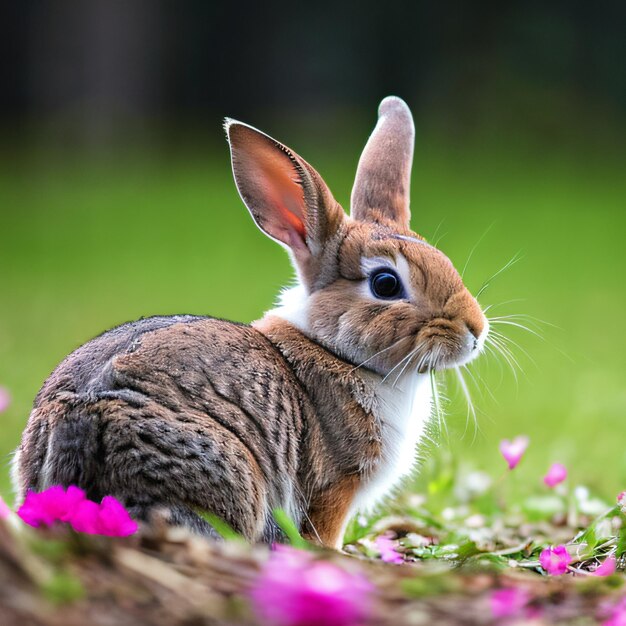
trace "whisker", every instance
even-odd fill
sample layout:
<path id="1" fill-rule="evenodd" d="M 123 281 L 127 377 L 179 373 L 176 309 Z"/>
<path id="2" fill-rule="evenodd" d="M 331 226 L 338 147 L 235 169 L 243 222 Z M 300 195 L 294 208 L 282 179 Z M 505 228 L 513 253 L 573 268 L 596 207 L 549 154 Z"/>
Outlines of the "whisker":
<path id="1" fill-rule="evenodd" d="M 470 414 L 472 416 L 474 424 L 474 437 L 473 441 L 475 441 L 476 434 L 478 427 L 478 423 L 474 406 L 467 384 L 459 366 L 455 366 L 455 370 L 462 390 L 466 400 L 468 408 L 465 430 L 463 436 L 464 438 L 467 431 Z"/>
<path id="2" fill-rule="evenodd" d="M 414 348 L 409 354 L 401 359 L 385 376 L 382 380 L 380 384 L 383 384 L 392 373 L 406 361 L 404 360 L 411 358 L 417 351 L 424 346 L 420 344 Z"/>
<path id="3" fill-rule="evenodd" d="M 496 316 L 490 319 L 496 320 L 517 319 L 528 321 L 529 324 L 533 324 L 538 325 L 540 324 L 552 327 L 557 329 L 562 330 L 562 328 L 552 323 L 542 319 L 526 314 L 512 314 L 508 315 Z"/>
<path id="4" fill-rule="evenodd" d="M 494 332 L 491 338 L 492 342 L 508 355 L 518 368 L 520 372 L 525 373 L 518 360 L 512 351 L 505 342 L 503 337 L 498 333 Z"/>
<path id="5" fill-rule="evenodd" d="M 465 277 L 464 276 L 470 261 L 474 253 L 480 244 L 493 227 L 497 221 L 493 221 L 490 225 L 481 236 L 476 243 L 472 248 L 465 263 L 461 273 L 461 278 Z"/>
<path id="6" fill-rule="evenodd" d="M 509 355 L 504 347 L 498 342 L 494 336 L 490 334 L 487 336 L 487 340 L 485 345 L 489 345 L 493 348 L 495 356 L 501 355 L 510 368 L 515 380 L 517 386 L 519 382 L 514 362 Z"/>
<path id="7" fill-rule="evenodd" d="M 481 395 L 481 398 L 484 398 L 484 391 L 486 391 L 494 402 L 497 404 L 498 402 L 490 387 L 485 383 L 484 379 L 478 370 L 473 372 L 467 364 L 461 366 L 464 371 L 469 375 L 476 388 Z"/>
<path id="8" fill-rule="evenodd" d="M 350 370 L 349 373 L 353 372 L 361 367 L 381 354 L 397 346 L 400 342 L 411 338 L 407 336 L 408 337 L 403 337 L 399 339 L 393 343 L 389 346 L 379 351 L 361 363 Z"/>
<path id="9" fill-rule="evenodd" d="M 493 334 L 500 339 L 505 343 L 507 342 L 513 345 L 525 355 L 533 364 L 538 370 L 539 368 L 535 360 L 527 350 L 521 346 L 521 345 L 511 338 L 504 335 L 504 334 L 500 333 L 494 329 L 492 329 Z"/>
<path id="10" fill-rule="evenodd" d="M 532 334 L 537 337 L 543 341 L 545 341 L 544 337 L 536 331 L 518 322 L 507 319 L 494 318 L 489 320 L 490 324 L 492 323 L 497 325 L 498 324 L 512 326 L 519 328 Z"/>
<path id="11" fill-rule="evenodd" d="M 410 356 L 398 375 L 397 375 L 395 380 L 392 386 L 396 385 L 408 366 L 409 366 L 411 362 L 413 357 L 417 354 L 417 352 L 413 352 Z"/>
<path id="12" fill-rule="evenodd" d="M 500 269 L 491 276 L 481 287 L 475 297 L 477 299 L 487 288 L 495 278 L 511 267 L 521 259 L 521 252 L 518 252 Z"/>
<path id="13" fill-rule="evenodd" d="M 527 300 L 522 298 L 518 298 L 516 299 L 512 299 L 508 300 L 498 303 L 493 303 L 483 308 L 483 312 L 485 313 L 492 308 L 500 307 L 508 304 L 521 302 L 525 302 Z"/>
<path id="14" fill-rule="evenodd" d="M 437 226 L 435 231 L 430 239 L 431 240 L 435 240 L 439 231 L 441 227 L 445 221 L 446 218 L 444 216 Z M 439 239 L 436 239 L 437 243 L 433 244 L 435 248 L 436 246 L 437 248 L 437 244 L 439 241 Z"/>
<path id="15" fill-rule="evenodd" d="M 446 440 L 448 437 L 447 425 L 443 416 L 443 413 L 441 405 L 441 401 L 437 381 L 435 375 L 435 371 L 431 369 L 429 373 L 431 385 L 431 392 L 437 420 L 437 424 L 439 429 L 439 433 L 445 436 Z"/>

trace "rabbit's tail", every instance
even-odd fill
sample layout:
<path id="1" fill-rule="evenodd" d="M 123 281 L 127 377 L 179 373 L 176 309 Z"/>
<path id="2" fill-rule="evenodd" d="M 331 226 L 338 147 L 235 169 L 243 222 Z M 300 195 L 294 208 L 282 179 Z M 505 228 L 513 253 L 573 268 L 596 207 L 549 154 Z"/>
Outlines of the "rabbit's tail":
<path id="1" fill-rule="evenodd" d="M 97 476 L 99 464 L 101 460 L 101 441 L 99 435 L 99 414 L 81 401 L 73 393 L 71 398 L 43 403 L 34 409 L 22 438 L 21 444 L 15 454 L 13 465 L 13 479 L 19 501 L 23 498 L 28 490 L 39 491 L 53 485 L 77 485 L 85 490 L 89 498 L 96 499 L 104 494 L 99 493 Z"/>
<path id="2" fill-rule="evenodd" d="M 166 525 L 183 526 L 192 532 L 213 538 L 221 538 L 212 526 L 193 510 L 185 505 L 161 502 L 145 489 L 125 489 L 116 481 L 110 479 L 111 473 L 104 468 L 107 464 L 104 437 L 107 425 L 97 404 L 90 398 L 68 393 L 63 399 L 42 404 L 35 409 L 24 433 L 20 447 L 15 452 L 12 471 L 18 504 L 22 502 L 28 491 L 40 491 L 54 485 L 68 486 L 75 485 L 84 490 L 89 499 L 98 502 L 106 495 L 112 495 L 121 500 L 133 518 L 157 527 Z"/>

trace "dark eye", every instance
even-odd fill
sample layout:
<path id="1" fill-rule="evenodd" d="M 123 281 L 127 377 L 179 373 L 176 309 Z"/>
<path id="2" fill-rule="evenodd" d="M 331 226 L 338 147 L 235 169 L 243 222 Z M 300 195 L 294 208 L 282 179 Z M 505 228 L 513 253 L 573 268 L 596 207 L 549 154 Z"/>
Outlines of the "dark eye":
<path id="1" fill-rule="evenodd" d="M 373 271 L 369 279 L 371 291 L 375 297 L 383 299 L 393 299 L 403 297 L 404 293 L 401 281 L 395 272 L 387 267 Z"/>

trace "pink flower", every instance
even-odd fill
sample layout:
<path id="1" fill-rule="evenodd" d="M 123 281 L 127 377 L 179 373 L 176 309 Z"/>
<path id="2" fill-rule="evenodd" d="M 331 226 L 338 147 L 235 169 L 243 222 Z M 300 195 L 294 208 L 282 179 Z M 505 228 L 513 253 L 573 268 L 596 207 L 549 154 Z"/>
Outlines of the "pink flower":
<path id="1" fill-rule="evenodd" d="M 530 595 L 526 590 L 515 588 L 503 588 L 492 592 L 490 596 L 490 602 L 492 614 L 495 618 L 510 617 L 519 614 L 524 609 L 531 599 Z"/>
<path id="2" fill-rule="evenodd" d="M 602 622 L 602 626 L 626 626 L 626 596 L 615 603 L 611 604 L 606 604 L 601 608 L 602 614 L 608 615 L 608 619 Z"/>
<path id="3" fill-rule="evenodd" d="M 38 493 L 29 491 L 26 496 L 24 502 L 18 510 L 17 515 L 26 523 L 34 527 L 42 525 L 49 526 L 58 521 L 68 522 L 79 504 L 85 500 L 85 492 L 75 486 L 71 486 L 66 489 L 60 486 L 53 486 L 44 491 Z"/>
<path id="4" fill-rule="evenodd" d="M 127 536 L 136 532 L 138 527 L 137 523 L 131 518 L 125 508 L 118 500 L 111 496 L 105 496 L 100 504 L 87 499 L 83 490 L 71 485 L 68 489 L 58 486 L 54 486 L 40 493 L 28 492 L 24 502 L 17 513 L 22 520 L 31 526 L 38 527 L 42 525 L 49 526 L 57 522 L 65 522 L 70 524 L 75 531 L 90 534 L 96 534 L 110 536 Z"/>
<path id="5" fill-rule="evenodd" d="M 546 572 L 551 575 L 561 575 L 567 572 L 568 565 L 571 563 L 571 558 L 564 545 L 558 545 L 558 546 L 546 548 L 540 554 L 539 560 L 541 565 Z"/>
<path id="6" fill-rule="evenodd" d="M 0 519 L 6 519 L 9 515 L 11 512 L 10 508 L 8 506 L 1 496 L 0 497 Z"/>
<path id="7" fill-rule="evenodd" d="M 107 536 L 128 536 L 134 534 L 138 528 L 138 524 L 130 516 L 122 504 L 115 498 L 111 496 L 107 496 L 102 499 L 99 512 L 99 532 L 96 534 L 101 534 Z"/>
<path id="8" fill-rule="evenodd" d="M 529 438 L 525 436 L 518 436 L 513 441 L 503 440 L 500 443 L 500 450 L 507 463 L 510 470 L 514 469 L 518 464 L 524 454 L 529 443 Z"/>
<path id="9" fill-rule="evenodd" d="M 389 535 L 385 534 L 377 537 L 375 541 L 375 545 L 380 555 L 382 561 L 389 563 L 400 564 L 404 562 L 404 559 L 402 555 L 396 551 L 394 544 Z"/>
<path id="10" fill-rule="evenodd" d="M 621 513 L 626 515 L 626 491 L 624 491 L 619 494 L 618 493 L 617 502 L 621 508 Z"/>
<path id="11" fill-rule="evenodd" d="M 8 409 L 11 403 L 11 397 L 7 389 L 3 387 L 0 387 L 0 413 L 1 413 Z"/>
<path id="12" fill-rule="evenodd" d="M 610 555 L 593 571 L 593 575 L 602 577 L 611 575 L 615 573 L 616 569 L 616 559 L 614 555 Z"/>
<path id="13" fill-rule="evenodd" d="M 90 534 L 99 534 L 99 524 L 100 506 L 95 502 L 88 500 L 83 500 L 76 508 L 70 520 L 70 524 L 75 531 Z"/>
<path id="14" fill-rule="evenodd" d="M 547 474 L 544 476 L 543 481 L 548 487 L 552 488 L 564 481 L 567 477 L 567 470 L 565 466 L 559 463 L 553 463 L 549 469 Z"/>
<path id="15" fill-rule="evenodd" d="M 353 626 L 365 620 L 370 611 L 373 586 L 362 576 L 351 574 L 331 563 L 314 559 L 312 554 L 281 546 L 270 556 L 250 593 L 254 610 L 261 622 L 273 626 L 313 626 L 321 624 L 325 626 Z"/>

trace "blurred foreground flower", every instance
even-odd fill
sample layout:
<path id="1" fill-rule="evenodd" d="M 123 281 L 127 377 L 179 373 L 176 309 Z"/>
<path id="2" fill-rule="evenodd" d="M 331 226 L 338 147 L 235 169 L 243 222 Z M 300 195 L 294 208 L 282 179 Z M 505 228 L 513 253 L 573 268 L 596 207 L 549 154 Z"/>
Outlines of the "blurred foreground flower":
<path id="1" fill-rule="evenodd" d="M 127 536 L 136 532 L 138 527 L 136 522 L 132 519 L 122 504 L 116 499 L 111 496 L 106 496 L 100 504 L 87 499 L 84 491 L 72 485 L 66 489 L 60 486 L 53 486 L 44 491 L 38 493 L 29 491 L 17 514 L 24 522 L 34 527 L 49 526 L 57 522 L 69 523 L 75 531 L 84 533 L 111 536 Z"/>
<path id="2" fill-rule="evenodd" d="M 540 555 L 539 560 L 542 567 L 549 575 L 561 575 L 567 572 L 568 567 L 571 562 L 571 558 L 564 545 L 559 545 L 554 547 L 550 547 L 543 550 Z"/>
<path id="3" fill-rule="evenodd" d="M 386 534 L 378 536 L 375 541 L 375 545 L 380 555 L 381 560 L 388 563 L 400 564 L 404 562 L 404 559 L 402 555 L 396 551 L 394 544 L 390 537 Z"/>
<path id="4" fill-rule="evenodd" d="M 620 600 L 615 604 L 605 607 L 605 611 L 608 615 L 608 619 L 602 622 L 602 626 L 626 626 L 626 597 Z"/>
<path id="5" fill-rule="evenodd" d="M 617 502 L 621 508 L 621 513 L 626 515 L 626 491 L 622 491 L 619 495 L 618 493 Z"/>
<path id="6" fill-rule="evenodd" d="M 525 436 L 518 436 L 512 441 L 506 440 L 502 440 L 500 444 L 500 450 L 507 463 L 510 470 L 514 469 L 518 464 L 524 454 L 529 443 L 529 438 Z"/>
<path id="7" fill-rule="evenodd" d="M 593 575 L 602 577 L 611 575 L 615 573 L 616 569 L 616 559 L 614 555 L 610 555 L 593 571 Z"/>
<path id="8" fill-rule="evenodd" d="M 565 466 L 559 463 L 553 463 L 549 469 L 547 474 L 544 476 L 543 481 L 548 487 L 552 488 L 564 481 L 567 477 L 567 470 Z"/>
<path id="9" fill-rule="evenodd" d="M 34 527 L 49 526 L 56 522 L 69 522 L 78 507 L 86 498 L 84 491 L 72 485 L 66 489 L 60 486 L 53 486 L 39 493 L 31 491 L 28 492 L 23 503 L 17 512 L 18 516 L 26 523 Z"/>
<path id="10" fill-rule="evenodd" d="M 500 618 L 506 617 L 519 616 L 531 599 L 530 594 L 524 590 L 516 588 L 503 588 L 492 592 L 490 596 L 490 604 L 493 617 Z"/>
<path id="11" fill-rule="evenodd" d="M 4 412 L 10 406 L 11 402 L 11 396 L 6 388 L 0 386 L 0 413 Z"/>
<path id="12" fill-rule="evenodd" d="M 351 574 L 331 563 L 314 559 L 314 554 L 279 545 L 269 558 L 250 593 L 255 612 L 262 623 L 274 626 L 312 626 L 322 624 L 326 626 L 355 626 L 366 621 L 370 611 L 373 587 L 363 576 Z"/>
<path id="13" fill-rule="evenodd" d="M 10 509 L 6 503 L 0 495 L 0 519 L 6 519 L 9 515 L 11 511 L 10 510 Z"/>

